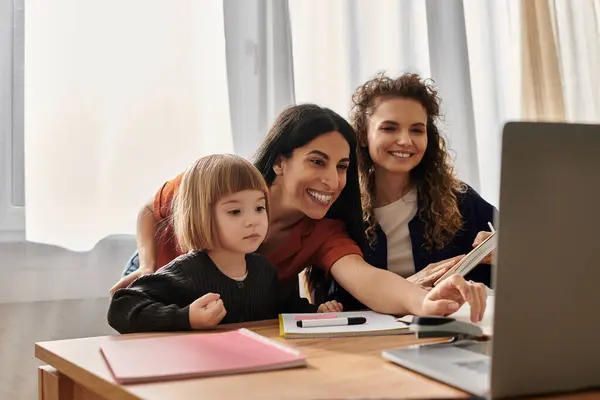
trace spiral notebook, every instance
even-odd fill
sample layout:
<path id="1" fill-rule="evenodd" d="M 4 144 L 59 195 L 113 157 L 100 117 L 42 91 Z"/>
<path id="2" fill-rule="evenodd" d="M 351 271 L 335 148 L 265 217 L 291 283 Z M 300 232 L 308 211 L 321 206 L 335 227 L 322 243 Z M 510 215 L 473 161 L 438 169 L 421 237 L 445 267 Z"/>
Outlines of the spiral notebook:
<path id="1" fill-rule="evenodd" d="M 498 231 L 495 231 L 476 247 L 472 250 L 453 267 L 450 269 L 434 283 L 434 286 L 438 284 L 443 280 L 452 275 L 459 274 L 463 276 L 467 274 L 481 263 L 481 261 L 493 251 L 494 251 L 497 245 L 497 235 Z"/>
<path id="2" fill-rule="evenodd" d="M 360 311 L 356 312 L 348 312 L 313 314 L 280 314 L 279 318 L 280 330 L 280 336 L 289 339 L 312 338 L 325 338 L 355 336 L 370 336 L 383 335 L 412 334 L 408 329 L 408 324 L 398 320 L 396 316 L 377 313 L 373 311 Z M 358 325 L 335 326 L 304 328 L 297 326 L 297 321 L 311 319 L 345 318 L 348 317 L 362 317 L 366 318 L 366 323 Z"/>
<path id="3" fill-rule="evenodd" d="M 115 380 L 121 384 L 140 383 L 173 379 L 194 378 L 222 375 L 264 371 L 306 366 L 306 358 L 296 350 L 246 329 L 240 329 L 234 331 L 200 334 L 179 334 L 175 335 L 134 339 L 127 339 L 123 337 L 112 337 L 101 343 L 101 351 Z"/>

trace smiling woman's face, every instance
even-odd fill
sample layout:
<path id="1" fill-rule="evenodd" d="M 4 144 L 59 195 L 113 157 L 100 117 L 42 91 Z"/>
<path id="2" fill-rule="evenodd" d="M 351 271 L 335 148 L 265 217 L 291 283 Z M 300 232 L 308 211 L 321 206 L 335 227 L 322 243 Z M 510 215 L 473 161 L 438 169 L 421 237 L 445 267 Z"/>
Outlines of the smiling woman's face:
<path id="1" fill-rule="evenodd" d="M 421 104 L 417 101 L 410 99 L 396 97 L 381 100 L 369 118 L 367 136 L 369 154 L 376 168 L 381 168 L 390 173 L 397 173 L 401 174 L 408 173 L 420 163 L 426 151 L 428 142 L 427 135 L 427 113 Z"/>
<path id="2" fill-rule="evenodd" d="M 277 175 L 276 181 L 282 185 L 285 195 L 284 201 L 288 206 L 296 209 L 312 219 L 323 219 L 330 207 L 339 196 L 346 184 L 346 174 L 350 159 L 350 146 L 340 132 L 333 131 L 320 136 L 303 146 L 295 149 L 289 158 L 282 157 L 274 168 Z"/>

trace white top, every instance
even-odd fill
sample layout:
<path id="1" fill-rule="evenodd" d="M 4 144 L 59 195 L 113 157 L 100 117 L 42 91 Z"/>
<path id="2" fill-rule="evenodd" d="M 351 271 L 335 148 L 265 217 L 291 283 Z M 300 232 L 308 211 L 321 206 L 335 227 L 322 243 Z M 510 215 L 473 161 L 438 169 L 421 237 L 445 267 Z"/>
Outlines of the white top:
<path id="1" fill-rule="evenodd" d="M 392 203 L 380 208 L 375 208 L 374 212 L 378 222 L 386 236 L 387 240 L 388 270 L 406 278 L 414 274 L 415 270 L 412 248 L 408 224 L 414 217 L 418 211 L 417 202 L 417 193 L 416 189 L 412 189 L 402 198 Z"/>
<path id="2" fill-rule="evenodd" d="M 237 281 L 244 281 L 247 277 L 248 273 L 247 269 L 246 272 L 243 276 L 235 277 L 230 277 L 233 279 Z"/>

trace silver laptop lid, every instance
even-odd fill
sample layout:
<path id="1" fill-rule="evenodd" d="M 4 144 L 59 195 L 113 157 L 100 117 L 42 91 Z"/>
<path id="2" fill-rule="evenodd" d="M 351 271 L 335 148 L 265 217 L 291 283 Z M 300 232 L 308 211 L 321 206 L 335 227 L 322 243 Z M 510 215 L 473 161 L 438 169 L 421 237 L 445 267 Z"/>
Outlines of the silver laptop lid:
<path id="1" fill-rule="evenodd" d="M 600 126 L 538 123 L 509 123 L 504 128 L 502 156 L 497 268 L 494 283 L 496 294 L 492 367 L 491 394 L 495 397 L 573 390 L 600 385 L 600 229 Z"/>

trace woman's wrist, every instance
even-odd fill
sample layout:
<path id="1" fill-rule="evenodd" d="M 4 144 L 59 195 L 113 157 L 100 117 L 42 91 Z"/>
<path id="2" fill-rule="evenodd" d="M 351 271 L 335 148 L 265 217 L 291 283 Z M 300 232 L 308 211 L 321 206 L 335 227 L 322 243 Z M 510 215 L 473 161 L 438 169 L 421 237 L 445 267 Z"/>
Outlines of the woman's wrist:
<path id="1" fill-rule="evenodd" d="M 140 264 L 139 271 L 145 274 L 147 274 L 154 273 L 156 270 L 156 262 L 152 261 L 148 262 L 140 262 Z"/>
<path id="2" fill-rule="evenodd" d="M 423 304 L 428 292 L 415 284 L 415 289 L 411 296 L 409 306 L 411 315 L 420 316 L 424 314 L 423 309 Z"/>

